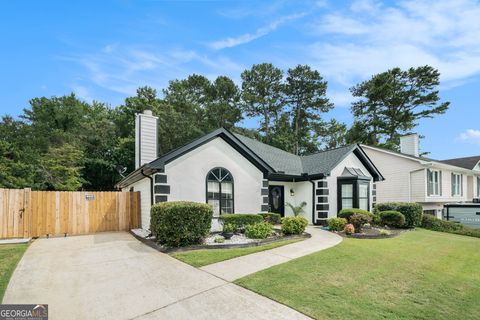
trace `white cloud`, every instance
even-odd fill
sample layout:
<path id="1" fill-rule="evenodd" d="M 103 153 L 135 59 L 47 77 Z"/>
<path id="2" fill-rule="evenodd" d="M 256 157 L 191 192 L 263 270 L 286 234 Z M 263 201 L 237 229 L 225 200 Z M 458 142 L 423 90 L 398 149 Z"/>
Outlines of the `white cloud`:
<path id="1" fill-rule="evenodd" d="M 92 102 L 94 100 L 89 91 L 86 87 L 79 85 L 73 85 L 72 88 L 73 92 L 75 93 L 77 97 L 88 102 Z"/>
<path id="2" fill-rule="evenodd" d="M 200 54 L 195 51 L 178 49 L 166 50 L 157 50 L 141 48 L 130 46 L 120 46 L 116 45 L 103 47 L 99 52 L 65 58 L 80 64 L 86 69 L 87 75 L 82 77 L 82 81 L 86 79 L 98 87 L 126 95 L 133 95 L 138 87 L 148 85 L 158 89 L 165 88 L 170 80 L 185 77 L 194 72 L 208 75 L 211 79 L 220 75 L 234 76 L 241 74 L 245 67 L 224 56 L 219 55 L 212 57 Z M 78 95 L 86 100 L 92 100 L 87 90 L 84 86 L 75 85 L 71 87 Z"/>
<path id="3" fill-rule="evenodd" d="M 467 143 L 478 144 L 480 145 L 480 130 L 470 129 L 467 130 L 459 135 L 457 140 L 463 142 Z"/>
<path id="4" fill-rule="evenodd" d="M 374 1 L 361 0 L 353 3 L 348 11 L 330 12 L 316 22 L 313 29 L 314 34 L 322 38 L 303 49 L 305 54 L 319 70 L 331 76 L 336 81 L 344 85 L 351 85 L 374 74 L 395 66 L 406 68 L 428 64 L 440 69 L 442 82 L 457 83 L 461 80 L 480 74 L 480 11 L 480 3 L 472 0 L 432 1 L 403 1 L 391 6 L 387 6 Z"/>
<path id="5" fill-rule="evenodd" d="M 246 33 L 237 37 L 228 37 L 228 38 L 212 42 L 208 45 L 213 49 L 218 50 L 226 48 L 229 48 L 248 43 L 252 41 L 267 35 L 275 30 L 282 25 L 290 21 L 296 20 L 305 16 L 307 13 L 298 13 L 282 17 L 274 21 L 267 25 L 257 29 L 254 33 Z"/>

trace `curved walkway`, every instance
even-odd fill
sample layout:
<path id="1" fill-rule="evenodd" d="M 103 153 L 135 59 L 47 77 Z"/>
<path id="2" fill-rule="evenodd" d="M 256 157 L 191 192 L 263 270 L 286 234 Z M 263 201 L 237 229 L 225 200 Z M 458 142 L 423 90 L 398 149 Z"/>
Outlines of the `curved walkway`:
<path id="1" fill-rule="evenodd" d="M 200 269 L 216 276 L 230 282 L 248 275 L 288 261 L 297 258 L 319 251 L 332 247 L 340 243 L 343 238 L 336 234 L 322 230 L 318 227 L 310 226 L 305 230 L 313 236 L 309 239 L 280 247 L 265 251 L 243 256 L 228 260 L 205 266 Z"/>

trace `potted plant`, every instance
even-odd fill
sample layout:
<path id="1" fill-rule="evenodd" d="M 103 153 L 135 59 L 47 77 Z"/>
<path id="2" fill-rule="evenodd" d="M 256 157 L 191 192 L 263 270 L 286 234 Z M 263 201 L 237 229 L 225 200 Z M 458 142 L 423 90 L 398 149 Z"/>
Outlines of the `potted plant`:
<path id="1" fill-rule="evenodd" d="M 222 236 L 226 239 L 230 239 L 234 234 L 236 230 L 236 226 L 230 223 L 226 223 L 228 224 L 224 224 L 223 229 Z"/>

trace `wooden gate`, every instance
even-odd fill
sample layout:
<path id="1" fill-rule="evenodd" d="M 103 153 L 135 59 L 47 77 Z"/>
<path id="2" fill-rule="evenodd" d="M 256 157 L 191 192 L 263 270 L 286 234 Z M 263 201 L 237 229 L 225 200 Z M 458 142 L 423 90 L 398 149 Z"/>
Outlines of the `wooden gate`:
<path id="1" fill-rule="evenodd" d="M 48 191 L 32 191 L 28 189 L 0 189 L 0 238 L 21 238 L 57 235 L 68 235 L 89 234 L 106 231 L 126 231 L 140 226 L 140 192 L 70 192 Z"/>

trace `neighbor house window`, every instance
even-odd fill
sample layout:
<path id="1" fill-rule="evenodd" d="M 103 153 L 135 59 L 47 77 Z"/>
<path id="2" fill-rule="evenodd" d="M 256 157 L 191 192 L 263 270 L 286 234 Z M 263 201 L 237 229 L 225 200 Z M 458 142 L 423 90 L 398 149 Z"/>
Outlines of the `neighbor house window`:
<path id="1" fill-rule="evenodd" d="M 233 178 L 230 172 L 223 168 L 213 168 L 207 175 L 207 203 L 213 206 L 214 214 L 216 216 L 223 213 L 233 213 Z"/>
<path id="2" fill-rule="evenodd" d="M 475 178 L 477 179 L 477 197 L 480 197 L 480 177 Z"/>
<path id="3" fill-rule="evenodd" d="M 427 172 L 427 181 L 428 195 L 441 195 L 441 171 L 437 170 L 428 169 Z"/>
<path id="4" fill-rule="evenodd" d="M 461 196 L 463 192 L 462 188 L 463 176 L 460 174 L 458 174 L 452 173 L 452 186 L 451 184 L 452 190 L 452 196 Z"/>

